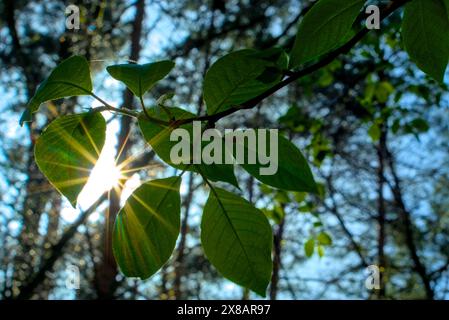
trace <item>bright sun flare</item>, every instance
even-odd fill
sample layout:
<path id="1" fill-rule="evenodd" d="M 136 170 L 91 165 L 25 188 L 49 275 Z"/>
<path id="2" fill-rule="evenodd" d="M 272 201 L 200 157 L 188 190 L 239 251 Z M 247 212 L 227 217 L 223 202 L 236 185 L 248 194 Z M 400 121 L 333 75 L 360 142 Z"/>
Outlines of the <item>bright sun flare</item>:
<path id="1" fill-rule="evenodd" d="M 115 156 L 116 156 L 115 141 L 115 132 L 117 128 L 113 126 L 108 126 L 105 144 L 97 161 L 94 168 L 91 173 L 88 181 L 79 196 L 78 200 L 82 208 L 87 208 L 97 200 L 103 193 L 119 186 L 119 182 L 123 175 L 120 168 L 116 163 Z"/>

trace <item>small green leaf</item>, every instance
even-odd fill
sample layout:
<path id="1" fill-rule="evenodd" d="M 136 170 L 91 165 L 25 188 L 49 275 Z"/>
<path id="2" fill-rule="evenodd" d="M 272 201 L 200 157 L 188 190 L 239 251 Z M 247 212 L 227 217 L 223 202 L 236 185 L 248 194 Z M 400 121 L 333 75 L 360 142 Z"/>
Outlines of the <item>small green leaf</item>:
<path id="1" fill-rule="evenodd" d="M 350 31 L 366 0 L 319 0 L 304 17 L 299 25 L 295 42 L 290 57 L 290 68 L 294 68 L 330 51 L 339 45 L 345 38 Z"/>
<path id="2" fill-rule="evenodd" d="M 323 226 L 323 225 L 321 221 L 317 221 L 313 223 L 313 227 L 315 228 L 319 228 Z"/>
<path id="3" fill-rule="evenodd" d="M 401 124 L 401 123 L 400 119 L 395 119 L 394 121 L 391 129 L 394 134 L 395 134 L 399 131 Z"/>
<path id="4" fill-rule="evenodd" d="M 147 279 L 159 270 L 169 259 L 175 247 L 180 228 L 180 194 L 179 190 L 181 181 L 180 176 L 150 181 L 143 184 L 132 193 L 119 213 L 115 222 L 113 234 L 113 250 L 114 256 L 123 274 L 128 277 L 138 277 L 142 279 Z"/>
<path id="5" fill-rule="evenodd" d="M 267 219 L 262 212 L 254 207 L 246 200 L 236 195 L 219 188 L 214 188 L 210 194 L 204 209 L 201 225 L 201 242 L 208 260 L 212 263 L 223 276 L 238 284 L 250 289 L 260 295 L 265 297 L 267 287 L 271 277 L 272 267 L 271 255 L 272 241 L 272 231 Z"/>
<path id="6" fill-rule="evenodd" d="M 439 82 L 443 82 L 444 75 L 449 61 L 449 19 L 445 5 L 441 0 L 415 0 L 408 3 L 405 7 L 404 16 L 402 24 L 402 35 L 405 48 L 411 58 L 421 70 Z"/>
<path id="7" fill-rule="evenodd" d="M 317 240 L 320 245 L 327 246 L 332 245 L 332 239 L 329 234 L 325 232 L 322 232 L 317 236 Z"/>
<path id="8" fill-rule="evenodd" d="M 294 198 L 295 200 L 298 204 L 302 202 L 306 199 L 307 194 L 303 192 L 295 192 L 294 194 Z"/>
<path id="9" fill-rule="evenodd" d="M 307 192 L 318 193 L 317 186 L 307 161 L 298 148 L 288 140 L 282 136 L 278 136 L 277 142 L 278 148 L 277 153 L 278 157 L 277 162 L 272 165 L 277 165 L 277 173 L 270 175 L 262 175 L 260 169 L 268 167 L 268 164 L 262 165 L 259 160 L 259 151 L 261 154 L 263 150 L 259 150 L 259 134 L 257 130 L 256 139 L 257 143 L 253 145 L 244 140 L 237 140 L 235 143 L 237 147 L 243 147 L 246 155 L 250 151 L 256 154 L 256 164 L 248 164 L 248 160 L 244 163 L 239 163 L 244 169 L 254 177 L 263 183 L 276 188 L 291 191 Z M 265 149 L 268 156 L 277 150 L 271 150 L 272 144 L 270 142 L 269 133 L 266 132 L 267 136 Z"/>
<path id="10" fill-rule="evenodd" d="M 322 245 L 318 245 L 317 250 L 319 257 L 322 258 L 324 256 L 325 252 L 325 250 L 323 246 Z"/>
<path id="11" fill-rule="evenodd" d="M 381 130 L 378 125 L 377 123 L 373 123 L 369 129 L 368 128 L 368 133 L 371 138 L 373 142 L 375 142 L 379 141 L 381 134 Z"/>
<path id="12" fill-rule="evenodd" d="M 31 122 L 33 113 L 37 112 L 41 104 L 47 101 L 73 96 L 88 95 L 92 92 L 92 84 L 90 74 L 89 62 L 83 56 L 73 56 L 63 61 L 54 69 L 46 80 L 40 84 L 35 94 L 29 103 L 26 110 L 22 115 L 20 122 L 20 126 L 25 122 Z"/>
<path id="13" fill-rule="evenodd" d="M 106 123 L 103 117 L 100 113 L 84 113 L 82 114 L 63 116 L 55 120 L 44 130 L 42 134 L 37 140 L 34 152 L 36 162 L 39 168 L 55 188 L 62 194 L 68 198 L 72 206 L 76 206 L 77 198 L 87 181 L 91 170 L 94 166 L 104 145 L 106 128 Z"/>
<path id="14" fill-rule="evenodd" d="M 315 240 L 312 238 L 311 238 L 305 243 L 304 248 L 306 256 L 310 258 L 313 255 L 315 246 Z"/>
<path id="15" fill-rule="evenodd" d="M 203 163 L 194 165 L 176 164 L 173 163 L 170 157 L 171 149 L 179 142 L 175 141 L 170 141 L 170 136 L 174 128 L 164 126 L 150 121 L 146 118 L 145 114 L 141 114 L 138 119 L 140 129 L 145 139 L 161 159 L 169 165 L 178 169 L 199 172 L 203 174 L 209 179 L 213 181 L 222 181 L 230 183 L 238 188 L 238 183 L 234 173 L 234 166 L 231 164 L 215 164 L 207 165 Z M 192 118 L 196 115 L 179 108 L 165 107 L 177 120 Z M 179 127 L 188 130 L 191 144 L 195 138 L 193 134 L 193 125 L 191 123 Z M 159 119 L 167 121 L 170 120 L 168 116 L 164 111 L 159 115 Z M 155 117 L 157 116 L 154 108 L 148 109 L 148 114 Z M 203 143 L 202 147 L 204 147 L 208 143 Z M 191 155 L 193 152 L 191 149 Z"/>
<path id="16" fill-rule="evenodd" d="M 267 52 L 246 49 L 231 53 L 221 58 L 213 64 L 206 74 L 204 81 L 204 97 L 207 107 L 207 114 L 214 114 L 228 109 L 233 106 L 237 106 L 259 95 L 280 81 L 282 77 L 282 71 L 286 64 L 286 60 L 281 53 L 271 50 Z"/>
<path id="17" fill-rule="evenodd" d="M 383 81 L 376 85 L 375 94 L 376 97 L 378 102 L 382 103 L 386 103 L 388 100 L 390 96 L 394 91 L 394 87 L 388 82 L 387 81 Z"/>
<path id="18" fill-rule="evenodd" d="M 427 121 L 421 118 L 414 118 L 416 119 L 412 120 L 410 124 L 417 130 L 417 132 L 423 133 L 421 132 L 426 132 L 428 131 L 430 127 Z"/>
<path id="19" fill-rule="evenodd" d="M 281 204 L 287 204 L 291 201 L 290 200 L 289 196 L 287 192 L 282 190 L 277 190 L 277 191 L 274 198 L 275 198 L 276 201 Z"/>
<path id="20" fill-rule="evenodd" d="M 285 217 L 285 213 L 284 209 L 280 206 L 276 205 L 274 209 L 270 210 L 266 209 L 262 209 L 262 211 L 265 215 L 265 216 L 276 224 L 280 224 L 284 218 Z"/>
<path id="21" fill-rule="evenodd" d="M 140 97 L 144 95 L 149 90 L 159 81 L 165 77 L 173 68 L 176 64 L 174 62 L 165 60 L 157 62 L 140 65 L 138 64 L 125 64 L 108 66 L 107 69 L 108 73 L 114 78 L 122 82 L 132 91 L 135 96 Z"/>

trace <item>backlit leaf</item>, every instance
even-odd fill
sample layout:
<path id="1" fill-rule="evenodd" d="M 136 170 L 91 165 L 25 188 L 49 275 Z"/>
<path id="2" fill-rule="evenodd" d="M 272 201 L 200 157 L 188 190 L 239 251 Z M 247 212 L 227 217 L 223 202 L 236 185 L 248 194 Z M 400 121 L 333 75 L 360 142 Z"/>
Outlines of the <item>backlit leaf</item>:
<path id="1" fill-rule="evenodd" d="M 290 68 L 294 68 L 330 51 L 338 46 L 345 39 L 362 8 L 366 0 L 319 0 L 304 17 L 299 25 L 295 42 L 290 57 Z"/>
<path id="2" fill-rule="evenodd" d="M 139 116 L 139 126 L 145 139 L 161 159 L 168 164 L 173 167 L 183 170 L 198 172 L 202 173 L 209 179 L 213 181 L 222 181 L 227 182 L 237 187 L 238 185 L 234 172 L 234 166 L 231 164 L 213 164 L 207 165 L 203 163 L 194 165 L 178 164 L 174 164 L 169 156 L 172 149 L 178 142 L 176 141 L 170 141 L 170 136 L 173 130 L 173 128 L 149 121 L 143 113 Z M 186 119 L 196 116 L 193 114 L 179 108 L 166 108 L 177 120 Z M 179 127 L 187 130 L 189 132 L 191 141 L 193 144 L 193 125 L 191 123 Z M 164 112 L 161 112 L 158 118 L 166 121 L 170 120 L 168 115 Z M 155 110 L 152 108 L 148 110 L 149 115 L 156 117 L 157 115 Z M 207 143 L 203 143 L 204 147 Z"/>
<path id="3" fill-rule="evenodd" d="M 72 206 L 76 206 L 77 198 L 87 181 L 91 171 L 95 164 L 104 145 L 106 128 L 106 123 L 103 117 L 100 113 L 84 113 L 73 115 L 63 116 L 55 120 L 48 126 L 37 140 L 34 151 L 36 162 L 40 169 L 56 189 L 69 199 Z"/>
<path id="4" fill-rule="evenodd" d="M 115 222 L 113 237 L 113 252 L 116 260 L 123 274 L 128 277 L 138 277 L 145 280 L 158 271 L 169 259 L 175 247 L 180 228 L 180 195 L 179 191 L 181 180 L 180 176 L 150 181 L 143 184 L 132 193 L 119 213 Z"/>
<path id="5" fill-rule="evenodd" d="M 22 115 L 20 122 L 20 126 L 25 122 L 32 122 L 32 114 L 38 111 L 40 105 L 47 101 L 73 96 L 88 95 L 92 92 L 92 84 L 90 74 L 90 70 L 88 62 L 83 56 L 72 56 L 62 62 L 54 69 L 46 80 L 40 84 L 35 94 L 29 103 L 26 110 Z"/>
<path id="6" fill-rule="evenodd" d="M 280 81 L 282 77 L 282 72 L 286 67 L 287 60 L 284 52 L 278 49 L 273 49 L 266 51 L 259 51 L 246 49 L 231 53 L 221 58 L 212 65 L 205 76 L 204 83 L 204 97 L 207 107 L 207 114 L 214 114 L 225 110 L 231 107 L 240 105 L 245 102 L 259 95 Z"/>
<path id="7" fill-rule="evenodd" d="M 271 277 L 272 267 L 271 255 L 272 241 L 272 235 L 271 228 L 264 214 L 243 198 L 219 188 L 215 188 L 210 194 L 204 209 L 201 225 L 201 239 L 205 254 L 209 260 L 223 276 L 238 284 L 248 288 L 262 296 L 266 295 L 266 289 Z"/>
<path id="8" fill-rule="evenodd" d="M 236 147 L 243 147 L 246 155 L 251 152 L 256 154 L 256 164 L 250 164 L 246 157 L 244 163 L 239 163 L 244 169 L 254 177 L 265 184 L 277 188 L 292 191 L 307 192 L 318 193 L 317 186 L 307 161 L 298 148 L 283 136 L 279 135 L 277 143 L 278 150 L 271 149 L 275 145 L 270 143 L 269 132 L 266 132 L 267 137 L 265 140 L 266 144 L 265 149 L 268 152 L 263 152 L 259 145 L 259 131 L 256 129 L 256 143 L 249 143 L 247 139 L 243 140 L 235 140 Z M 277 160 L 273 157 L 273 166 L 277 167 L 276 173 L 267 175 L 261 174 L 261 168 L 267 168 L 270 164 L 261 164 L 259 156 L 262 155 L 275 155 L 277 150 Z"/>
<path id="9" fill-rule="evenodd" d="M 135 96 L 140 97 L 144 95 L 149 90 L 160 80 L 164 78 L 172 69 L 175 65 L 175 63 L 171 61 L 161 61 L 157 62 L 139 65 L 140 64 L 124 64 L 108 66 L 107 69 L 108 73 L 114 78 L 122 82 L 132 91 Z"/>

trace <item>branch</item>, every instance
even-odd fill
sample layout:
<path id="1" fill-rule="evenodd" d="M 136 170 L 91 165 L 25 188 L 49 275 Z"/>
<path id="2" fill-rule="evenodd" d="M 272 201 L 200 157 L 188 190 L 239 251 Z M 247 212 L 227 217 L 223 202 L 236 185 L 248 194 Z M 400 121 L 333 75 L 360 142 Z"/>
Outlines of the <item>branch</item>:
<path id="1" fill-rule="evenodd" d="M 114 107 L 98 96 L 91 92 L 89 92 L 90 95 L 103 104 L 103 106 L 92 109 L 93 112 L 97 112 L 108 111 L 114 112 L 129 116 L 134 118 L 138 118 L 140 114 L 137 112 L 130 109 L 124 108 L 118 108 Z M 140 99 L 146 116 L 149 121 L 160 124 L 161 125 L 168 126 L 170 123 L 166 121 L 156 118 L 150 116 L 147 112 L 143 103 L 143 100 L 141 96 Z"/>
<path id="2" fill-rule="evenodd" d="M 63 235 L 59 241 L 59 242 L 52 246 L 49 257 L 43 262 L 40 269 L 32 276 L 30 281 L 20 289 L 20 293 L 17 295 L 16 299 L 22 300 L 23 299 L 29 299 L 32 295 L 34 291 L 37 287 L 46 277 L 46 273 L 52 269 L 54 265 L 57 260 L 62 254 L 64 248 L 69 241 L 75 234 L 79 226 L 82 225 L 89 215 L 95 211 L 98 207 L 106 198 L 106 194 L 103 194 L 97 201 L 81 214 L 78 218 L 69 228 Z"/>
<path id="3" fill-rule="evenodd" d="M 288 73 L 288 77 L 263 93 L 248 101 L 239 106 L 235 106 L 221 112 L 211 115 L 207 115 L 174 121 L 174 126 L 177 127 L 195 121 L 207 121 L 214 123 L 222 118 L 230 115 L 240 110 L 251 109 L 258 105 L 261 102 L 289 84 L 299 79 L 311 74 L 320 69 L 328 65 L 341 55 L 348 52 L 368 34 L 370 30 L 366 28 L 361 30 L 345 44 L 331 52 L 321 60 L 305 68 L 298 71 Z M 392 0 L 392 2 L 383 9 L 381 14 L 382 18 L 382 22 L 398 9 L 411 0 Z"/>
<path id="4" fill-rule="evenodd" d="M 398 175 L 395 160 L 393 155 L 389 149 L 385 147 L 386 158 L 394 183 L 392 190 L 394 200 L 399 210 L 399 214 L 402 221 L 405 239 L 405 243 L 409 251 L 413 264 L 414 269 L 420 277 L 424 287 L 426 295 L 426 299 L 430 300 L 434 300 L 435 293 L 431 285 L 431 278 L 424 263 L 418 255 L 418 248 L 415 241 L 414 226 L 412 219 L 411 214 L 407 209 L 404 201 L 401 184 L 401 181 Z"/>

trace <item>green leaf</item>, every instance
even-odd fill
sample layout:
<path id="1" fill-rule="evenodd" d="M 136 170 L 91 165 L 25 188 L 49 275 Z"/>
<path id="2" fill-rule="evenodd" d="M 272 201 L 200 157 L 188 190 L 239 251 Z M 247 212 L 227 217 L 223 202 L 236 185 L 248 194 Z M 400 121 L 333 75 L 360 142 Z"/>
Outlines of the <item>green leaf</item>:
<path id="1" fill-rule="evenodd" d="M 449 18 L 444 3 L 440 0 L 415 0 L 408 3 L 405 7 L 404 16 L 402 24 L 402 35 L 405 48 L 411 58 L 421 70 L 439 82 L 443 82 L 445 72 L 449 59 Z"/>
<path id="2" fill-rule="evenodd" d="M 323 226 L 323 225 L 321 221 L 317 221 L 313 223 L 313 227 L 315 228 L 319 228 Z"/>
<path id="3" fill-rule="evenodd" d="M 106 123 L 103 117 L 100 113 L 84 113 L 80 114 L 63 116 L 53 121 L 43 132 L 41 136 L 37 139 L 34 152 L 36 162 L 39 168 L 57 190 L 66 197 L 74 207 L 76 206 L 77 198 L 87 181 L 91 170 L 94 166 L 104 145 L 106 128 Z"/>
<path id="4" fill-rule="evenodd" d="M 257 131 L 256 138 L 256 142 L 254 145 L 247 142 L 248 139 L 238 140 L 235 143 L 236 147 L 243 147 L 247 155 L 250 151 L 256 154 L 256 164 L 248 164 L 248 160 L 243 163 L 239 163 L 246 171 L 258 180 L 270 186 L 280 189 L 291 191 L 307 192 L 318 193 L 317 186 L 307 161 L 298 148 L 288 140 L 282 136 L 278 136 L 278 148 L 277 152 L 278 156 L 277 163 L 277 172 L 272 175 L 262 175 L 260 169 L 269 165 L 262 165 L 259 160 L 259 154 L 266 155 L 259 148 L 259 131 Z M 271 151 L 271 145 L 268 131 L 267 133 L 265 150 L 267 150 L 266 154 L 270 154 L 276 150 Z"/>
<path id="5" fill-rule="evenodd" d="M 40 105 L 46 101 L 58 99 L 71 96 L 90 95 L 92 88 L 92 84 L 90 74 L 90 70 L 88 62 L 83 56 L 73 56 L 63 61 L 54 69 L 46 80 L 41 83 L 28 105 L 20 120 L 20 126 L 25 122 L 32 122 L 32 114 L 38 111 Z"/>
<path id="6" fill-rule="evenodd" d="M 386 103 L 388 100 L 390 96 L 394 91 L 394 87 L 388 82 L 387 81 L 383 81 L 376 85 L 375 94 L 376 97 L 378 102 L 382 103 Z"/>
<path id="7" fill-rule="evenodd" d="M 214 114 L 242 104 L 264 92 L 281 80 L 283 70 L 286 66 L 286 59 L 282 52 L 272 49 L 266 52 L 246 49 L 231 53 L 221 58 L 213 64 L 206 74 L 204 81 L 204 97 L 207 107 L 207 114 Z"/>
<path id="8" fill-rule="evenodd" d="M 418 131 L 416 132 L 427 132 L 430 128 L 429 124 L 428 123 L 425 119 L 419 118 L 414 118 L 416 119 L 412 120 L 410 124 Z"/>
<path id="9" fill-rule="evenodd" d="M 401 124 L 401 123 L 400 119 L 395 119 L 394 121 L 391 129 L 394 134 L 395 134 L 399 131 Z"/>
<path id="10" fill-rule="evenodd" d="M 267 219 L 262 212 L 254 207 L 246 200 L 236 195 L 219 188 L 214 188 L 210 194 L 204 209 L 201 225 L 201 239 L 205 254 L 209 260 L 223 276 L 238 284 L 250 289 L 262 296 L 266 296 L 266 289 L 271 278 L 272 266 L 271 256 L 272 240 L 272 231 Z"/>
<path id="11" fill-rule="evenodd" d="M 315 240 L 312 238 L 311 238 L 304 244 L 304 248 L 306 256 L 310 258 L 313 255 L 315 246 Z"/>
<path id="12" fill-rule="evenodd" d="M 159 81 L 165 77 L 173 68 L 176 64 L 174 62 L 165 60 L 157 62 L 140 65 L 138 64 L 124 64 L 108 66 L 107 70 L 110 75 L 117 80 L 122 81 L 133 93 L 136 97 L 141 97 Z"/>
<path id="13" fill-rule="evenodd" d="M 325 250 L 323 246 L 319 245 L 318 244 L 317 250 L 319 257 L 322 258 L 325 254 Z"/>
<path id="14" fill-rule="evenodd" d="M 178 169 L 197 172 L 201 172 L 203 174 L 209 179 L 213 181 L 222 181 L 230 183 L 238 188 L 238 184 L 234 172 L 234 166 L 231 164 L 213 164 L 209 165 L 203 164 L 192 165 L 176 164 L 173 163 L 170 158 L 171 149 L 179 142 L 175 141 L 170 141 L 170 136 L 173 130 L 173 128 L 165 126 L 149 121 L 143 113 L 139 117 L 139 126 L 145 139 L 161 159 L 169 165 Z M 186 119 L 194 117 L 195 115 L 179 108 L 171 108 L 166 107 L 165 109 L 169 111 L 171 115 L 175 117 L 176 120 Z M 193 125 L 191 123 L 179 127 L 188 131 L 192 143 L 193 137 Z M 158 118 L 166 121 L 170 120 L 168 116 L 165 112 L 161 112 Z M 157 116 L 154 108 L 148 109 L 148 114 L 155 117 Z M 204 142 L 202 146 L 203 146 L 208 144 Z"/>
<path id="15" fill-rule="evenodd" d="M 369 129 L 368 130 L 368 134 L 371 138 L 373 142 L 378 142 L 381 136 L 381 130 L 378 125 L 377 123 L 373 123 Z"/>
<path id="16" fill-rule="evenodd" d="M 320 245 L 327 246 L 332 245 L 332 239 L 329 234 L 325 233 L 327 232 L 322 232 L 317 236 L 317 240 Z"/>
<path id="17" fill-rule="evenodd" d="M 304 17 L 299 25 L 295 42 L 290 57 L 290 68 L 294 68 L 330 51 L 339 45 L 345 38 L 351 30 L 352 25 L 353 25 L 366 0 L 319 0 Z"/>
<path id="18" fill-rule="evenodd" d="M 113 250 L 114 256 L 123 274 L 128 277 L 138 277 L 142 279 L 147 279 L 159 270 L 169 259 L 175 247 L 180 228 L 180 195 L 179 191 L 181 180 L 180 176 L 150 181 L 143 184 L 132 193 L 119 213 L 115 222 L 113 234 Z"/>

